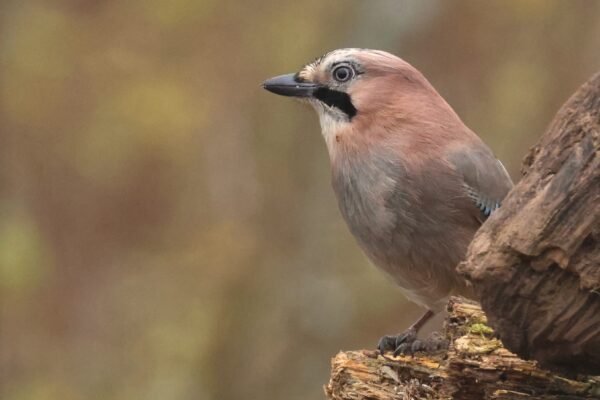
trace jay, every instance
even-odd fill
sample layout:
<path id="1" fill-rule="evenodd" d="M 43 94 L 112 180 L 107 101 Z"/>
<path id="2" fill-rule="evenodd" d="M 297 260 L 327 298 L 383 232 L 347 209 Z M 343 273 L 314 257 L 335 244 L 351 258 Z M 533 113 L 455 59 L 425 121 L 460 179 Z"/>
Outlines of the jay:
<path id="1" fill-rule="evenodd" d="M 408 299 L 426 308 L 427 312 L 406 331 L 398 335 L 383 336 L 378 345 L 380 352 L 392 351 L 396 354 L 435 349 L 439 347 L 416 339 L 416 334 L 426 321 L 443 309 L 449 296 L 455 294 L 476 299 L 474 291 L 456 271 L 457 264 L 463 260 L 468 246 L 479 226 L 497 209 L 512 186 L 511 177 L 486 144 L 464 124 L 455 112 L 418 70 L 398 57 L 383 51 L 351 48 L 331 51 L 300 69 L 297 73 L 275 77 L 264 82 L 264 88 L 276 94 L 298 98 L 308 102 L 317 112 L 330 159 L 333 187 L 342 216 L 359 245 L 373 263 L 396 283 Z"/>

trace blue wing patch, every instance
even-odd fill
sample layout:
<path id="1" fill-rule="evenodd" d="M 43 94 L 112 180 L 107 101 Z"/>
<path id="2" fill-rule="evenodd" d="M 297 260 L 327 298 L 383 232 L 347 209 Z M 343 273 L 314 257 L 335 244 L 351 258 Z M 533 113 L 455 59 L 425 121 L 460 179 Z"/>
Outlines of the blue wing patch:
<path id="1" fill-rule="evenodd" d="M 476 206 L 486 218 L 488 217 L 501 206 L 501 202 L 496 201 L 488 199 L 482 196 L 476 191 L 472 187 L 467 186 L 468 195 L 474 202 Z"/>
<path id="2" fill-rule="evenodd" d="M 483 214 L 487 217 L 493 212 L 500 207 L 500 203 L 498 202 L 493 203 L 489 203 L 484 200 L 485 201 L 480 201 L 476 202 L 477 207 L 481 210 Z"/>

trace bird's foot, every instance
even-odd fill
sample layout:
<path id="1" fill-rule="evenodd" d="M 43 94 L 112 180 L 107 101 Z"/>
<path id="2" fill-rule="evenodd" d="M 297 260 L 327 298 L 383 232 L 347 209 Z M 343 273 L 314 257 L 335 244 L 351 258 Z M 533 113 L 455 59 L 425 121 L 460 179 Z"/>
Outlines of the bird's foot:
<path id="1" fill-rule="evenodd" d="M 427 339 L 421 340 L 416 337 L 416 330 L 413 328 L 409 328 L 408 330 L 397 335 L 388 335 L 381 338 L 378 345 L 378 349 L 381 355 L 387 352 L 393 352 L 393 356 L 404 355 L 413 355 L 419 352 L 431 353 L 446 349 L 448 348 L 449 344 L 448 340 L 439 333 L 437 332 L 432 333 Z"/>
<path id="2" fill-rule="evenodd" d="M 403 349 L 404 345 L 412 343 L 416 340 L 416 329 L 411 327 L 405 331 L 399 334 L 395 335 L 388 335 L 384 336 L 380 339 L 377 347 L 379 351 L 382 355 L 388 352 L 393 352 L 396 356 L 396 350 Z"/>

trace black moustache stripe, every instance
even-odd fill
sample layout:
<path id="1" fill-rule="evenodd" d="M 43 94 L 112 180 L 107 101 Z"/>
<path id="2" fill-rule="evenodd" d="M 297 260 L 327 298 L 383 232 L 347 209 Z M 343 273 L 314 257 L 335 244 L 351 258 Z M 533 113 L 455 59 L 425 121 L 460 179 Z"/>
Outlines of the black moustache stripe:
<path id="1" fill-rule="evenodd" d="M 351 119 L 357 114 L 357 110 L 352 103 L 350 96 L 346 93 L 329 89 L 324 87 L 320 87 L 322 88 L 317 89 L 313 95 L 317 99 L 326 104 L 337 108 L 346 114 Z"/>

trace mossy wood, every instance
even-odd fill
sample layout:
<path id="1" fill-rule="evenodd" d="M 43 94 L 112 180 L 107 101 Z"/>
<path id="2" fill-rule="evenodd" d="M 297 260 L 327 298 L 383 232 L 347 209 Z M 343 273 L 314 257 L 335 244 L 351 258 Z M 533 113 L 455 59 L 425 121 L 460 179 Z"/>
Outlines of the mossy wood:
<path id="1" fill-rule="evenodd" d="M 466 261 L 458 269 L 473 282 L 480 295 L 482 306 L 495 330 L 506 347 L 523 358 L 537 360 L 541 366 L 570 375 L 579 373 L 600 375 L 600 73 L 597 73 L 568 100 L 557 114 L 547 131 L 525 159 L 522 179 L 509 194 L 498 211 L 479 230 L 470 246 Z"/>
<path id="2" fill-rule="evenodd" d="M 568 379 L 539 368 L 534 361 L 525 361 L 505 349 L 493 333 L 482 310 L 476 303 L 460 298 L 452 298 L 449 304 L 449 315 L 445 324 L 445 333 L 450 340 L 450 349 L 433 355 L 384 357 L 373 351 L 357 351 L 341 352 L 333 358 L 331 379 L 324 389 L 328 398 L 334 400 L 458 399 L 473 400 L 576 399 L 600 398 L 600 383 L 591 379 L 579 381 Z"/>
<path id="3" fill-rule="evenodd" d="M 533 147 L 524 162 L 522 178 L 505 199 L 502 206 L 478 231 L 459 270 L 472 282 L 480 296 L 484 313 L 477 304 L 454 297 L 449 304 L 449 315 L 444 331 L 450 340 L 450 349 L 437 355 L 385 358 L 372 351 L 340 352 L 332 361 L 332 376 L 325 390 L 328 397 L 335 400 L 440 399 L 600 399 L 600 382 L 583 376 L 600 375 L 600 73 L 596 73 L 564 104 L 537 145 Z M 578 376 L 581 380 L 567 379 Z"/>

